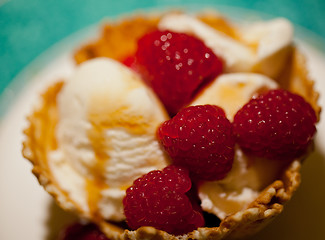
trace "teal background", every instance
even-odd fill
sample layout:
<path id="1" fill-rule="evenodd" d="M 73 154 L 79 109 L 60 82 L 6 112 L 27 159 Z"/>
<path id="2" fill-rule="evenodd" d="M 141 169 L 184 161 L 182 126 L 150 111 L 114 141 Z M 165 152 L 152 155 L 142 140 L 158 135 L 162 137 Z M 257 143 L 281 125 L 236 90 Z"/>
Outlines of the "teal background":
<path id="1" fill-rule="evenodd" d="M 162 1 L 155 0 L 151 1 L 147 0 L 140 1 L 130 0 L 14 0 L 8 1 L 4 0 L 0 0 L 0 95 L 12 80 L 22 69 L 39 55 L 57 42 L 71 34 L 85 27 L 93 24 L 108 16 L 114 17 L 120 14 L 131 12 L 135 10 L 171 6 L 192 6 L 192 8 L 212 6 L 218 10 L 218 5 L 222 9 L 227 6 L 237 7 L 257 11 L 262 15 L 273 17 L 280 16 L 286 17 L 294 23 L 302 27 L 311 31 L 310 35 L 318 38 L 317 44 L 320 49 L 324 49 L 325 29 L 325 0 L 235 0 L 231 1 L 227 0 L 160 0 Z"/>

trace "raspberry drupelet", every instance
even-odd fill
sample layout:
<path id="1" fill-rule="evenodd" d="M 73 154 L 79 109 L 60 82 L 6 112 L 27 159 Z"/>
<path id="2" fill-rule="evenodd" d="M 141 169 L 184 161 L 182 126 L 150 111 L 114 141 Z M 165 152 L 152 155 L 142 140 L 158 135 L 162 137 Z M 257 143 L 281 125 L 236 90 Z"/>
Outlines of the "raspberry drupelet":
<path id="1" fill-rule="evenodd" d="M 134 68 L 142 75 L 145 80 L 153 89 L 165 106 L 170 115 L 175 115 L 179 109 L 189 103 L 200 88 L 212 80 L 218 75 L 222 73 L 223 63 L 221 59 L 214 54 L 210 48 L 206 47 L 202 41 L 192 36 L 182 33 L 177 33 L 169 31 L 157 31 L 159 30 L 147 34 L 139 39 L 137 51 L 134 59 L 130 58 L 124 62 L 125 64 Z"/>
<path id="2" fill-rule="evenodd" d="M 316 131 L 315 123 L 318 121 L 314 109 L 302 97 L 285 90 L 279 89 L 275 90 L 271 90 L 257 97 L 252 99 L 238 111 L 234 118 L 233 125 L 238 144 L 248 153 L 260 157 L 283 160 L 292 160 L 302 156 L 306 151 L 311 142 Z"/>
<path id="3" fill-rule="evenodd" d="M 235 140 L 232 129 L 232 125 L 226 117 L 224 111 L 220 107 L 212 105 L 199 105 L 197 106 L 191 106 L 183 109 L 175 116 L 161 125 L 158 130 L 158 137 L 164 148 L 170 156 L 175 164 L 183 166 L 189 169 L 193 177 L 197 179 L 208 180 L 219 180 L 225 177 L 231 169 L 234 157 L 234 150 Z"/>
<path id="4" fill-rule="evenodd" d="M 190 190 L 192 185 L 186 169 L 172 165 L 160 170 L 155 170 L 150 172 L 134 181 L 133 185 L 127 189 L 125 198 L 123 199 L 124 211 L 126 217 L 127 223 L 131 229 L 136 229 L 142 226 L 151 226 L 164 231 L 177 235 L 186 233 L 203 226 L 204 224 L 204 219 L 201 212 L 197 211 L 186 194 Z"/>

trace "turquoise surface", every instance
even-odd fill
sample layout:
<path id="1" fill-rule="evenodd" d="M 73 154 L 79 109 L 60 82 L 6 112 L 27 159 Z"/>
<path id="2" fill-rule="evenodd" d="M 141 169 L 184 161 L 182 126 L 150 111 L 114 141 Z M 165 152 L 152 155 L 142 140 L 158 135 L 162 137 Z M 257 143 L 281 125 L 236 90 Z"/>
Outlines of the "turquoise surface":
<path id="1" fill-rule="evenodd" d="M 324 22 L 325 4 L 325 0 L 298 0 L 294 1 L 276 0 L 191 0 L 184 1 L 178 0 L 145 0 L 141 1 L 129 0 L 58 0 L 14 0 L 8 1 L 0 0 L 0 95 L 8 85 L 22 69 L 43 52 L 57 42 L 71 34 L 85 27 L 93 24 L 108 16 L 114 17 L 120 14 L 131 12 L 135 10 L 171 6 L 189 6 L 193 9 L 211 7 L 223 10 L 229 7 L 235 7 L 253 10 L 258 12 L 263 15 L 272 17 L 277 16 L 284 16 L 294 23 L 307 29 L 321 37 L 317 41 L 318 47 L 322 48 L 324 43 L 322 37 L 325 38 L 325 27 Z"/>

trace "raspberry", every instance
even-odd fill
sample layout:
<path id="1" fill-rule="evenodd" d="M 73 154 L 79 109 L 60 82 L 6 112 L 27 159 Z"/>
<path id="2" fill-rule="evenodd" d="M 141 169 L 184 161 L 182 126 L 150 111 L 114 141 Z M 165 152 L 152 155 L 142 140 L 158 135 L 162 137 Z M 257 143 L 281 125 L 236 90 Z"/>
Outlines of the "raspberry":
<path id="1" fill-rule="evenodd" d="M 96 225 L 92 224 L 86 224 L 76 223 L 69 226 L 60 234 L 58 239 L 61 240 L 108 240 L 104 234 L 100 231 Z"/>
<path id="2" fill-rule="evenodd" d="M 135 71 L 137 71 L 137 67 L 136 64 L 137 64 L 135 56 L 131 55 L 129 56 L 128 56 L 125 58 L 121 60 L 121 64 L 122 63 L 126 66 L 134 70 Z"/>
<path id="3" fill-rule="evenodd" d="M 182 109 L 178 114 L 171 119 L 163 123 L 158 130 L 158 136 L 164 148 L 168 153 L 175 164 L 184 166 L 190 170 L 194 177 L 206 180 L 218 180 L 224 178 L 231 169 L 234 156 L 234 148 L 235 140 L 232 129 L 232 125 L 226 117 L 224 111 L 219 107 L 211 105 L 203 105 L 201 106 L 193 106 Z"/>
<path id="4" fill-rule="evenodd" d="M 292 160 L 303 155 L 306 151 L 316 131 L 315 124 L 317 120 L 315 112 L 309 104 L 300 96 L 280 89 L 271 90 L 251 100 L 238 111 L 234 118 L 233 126 L 238 143 L 242 149 L 249 153 L 259 157 L 269 158 L 283 160 Z"/>
<path id="5" fill-rule="evenodd" d="M 191 183 L 187 170 L 182 168 L 171 165 L 161 170 L 152 171 L 134 181 L 133 185 L 127 189 L 125 198 L 123 200 L 124 208 L 124 212 L 126 216 L 127 223 L 131 229 L 136 229 L 142 226 L 152 226 L 175 235 L 184 234 L 204 225 L 204 220 L 202 214 L 194 209 L 189 198 L 185 195 L 191 188 Z"/>
<path id="6" fill-rule="evenodd" d="M 203 42 L 196 38 L 182 33 L 177 33 L 169 31 L 154 31 L 143 36 L 138 42 L 138 48 L 136 54 L 136 58 L 138 66 L 138 71 L 157 94 L 165 106 L 168 112 L 172 115 L 176 114 L 178 110 L 190 102 L 199 89 L 222 72 L 223 63 L 210 49 L 205 46 Z"/>

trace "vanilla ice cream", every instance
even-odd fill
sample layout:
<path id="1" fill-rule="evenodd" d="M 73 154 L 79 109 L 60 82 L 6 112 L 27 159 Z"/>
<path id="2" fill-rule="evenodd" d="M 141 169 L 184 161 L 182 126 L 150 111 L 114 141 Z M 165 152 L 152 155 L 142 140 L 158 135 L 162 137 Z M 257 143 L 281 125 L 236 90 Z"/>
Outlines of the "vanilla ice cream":
<path id="1" fill-rule="evenodd" d="M 243 209 L 257 197 L 262 189 L 272 182 L 282 166 L 280 162 L 272 162 L 266 159 L 256 158 L 247 156 L 236 146 L 234 162 L 232 169 L 224 179 L 218 181 L 204 182 L 200 185 L 198 190 L 201 203 L 202 209 L 206 211 L 214 214 L 222 220 L 228 215 L 239 211 Z M 225 111 L 227 118 L 232 121 L 237 111 L 253 97 L 260 93 L 264 92 L 270 89 L 274 89 L 278 87 L 277 83 L 264 75 L 251 73 L 231 73 L 227 74 L 223 74 L 218 77 L 194 99 L 191 105 L 213 104 L 222 107 Z"/>
<path id="2" fill-rule="evenodd" d="M 111 59 L 105 58 L 99 58 L 85 62 L 79 66 L 74 75 L 66 82 L 57 99 L 58 121 L 56 129 L 57 149 L 49 154 L 49 163 L 54 176 L 57 182 L 76 204 L 80 208 L 91 216 L 95 216 L 107 220 L 120 221 L 124 219 L 122 200 L 125 194 L 125 190 L 130 186 L 135 179 L 152 170 L 163 168 L 168 164 L 168 160 L 161 149 L 156 138 L 156 130 L 159 124 L 166 120 L 168 116 L 158 99 L 145 85 L 138 76 L 123 65 Z"/>
<path id="3" fill-rule="evenodd" d="M 238 36 L 236 39 L 229 36 L 224 33 L 217 30 L 202 22 L 196 18 L 185 14 L 168 14 L 162 18 L 158 25 L 161 30 L 167 30 L 185 33 L 193 35 L 201 40 L 217 55 L 221 57 L 225 62 L 225 70 L 228 72 L 258 72 L 269 76 L 272 78 L 277 77 L 279 73 L 283 70 L 284 62 L 287 61 L 291 48 L 293 36 L 293 27 L 289 21 L 281 18 L 268 21 L 249 24 L 245 27 L 241 26 L 235 29 Z"/>
<path id="4" fill-rule="evenodd" d="M 199 105 L 210 104 L 219 106 L 223 108 L 225 112 L 228 119 L 232 121 L 234 116 L 239 109 L 253 97 L 257 94 L 269 89 L 273 89 L 278 87 L 277 83 L 271 79 L 265 76 L 260 74 L 248 73 L 229 73 L 227 74 L 223 74 L 219 76 L 207 87 L 192 101 L 191 105 Z"/>

